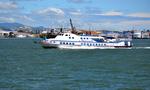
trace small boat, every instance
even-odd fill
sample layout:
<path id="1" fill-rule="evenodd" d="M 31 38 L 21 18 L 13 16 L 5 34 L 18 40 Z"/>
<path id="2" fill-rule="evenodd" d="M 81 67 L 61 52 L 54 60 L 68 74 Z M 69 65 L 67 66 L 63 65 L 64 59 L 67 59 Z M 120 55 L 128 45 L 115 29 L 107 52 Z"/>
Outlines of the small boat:
<path id="1" fill-rule="evenodd" d="M 127 48 L 132 47 L 131 41 L 127 40 L 122 41 L 118 40 L 117 40 L 113 42 L 112 41 L 110 42 L 103 37 L 99 36 L 87 36 L 77 35 L 73 33 L 69 32 L 64 33 L 59 34 L 54 38 L 46 39 L 41 42 L 42 46 L 45 48 L 59 48 L 74 49 L 105 49 L 109 48 L 107 49 L 112 48 Z"/>

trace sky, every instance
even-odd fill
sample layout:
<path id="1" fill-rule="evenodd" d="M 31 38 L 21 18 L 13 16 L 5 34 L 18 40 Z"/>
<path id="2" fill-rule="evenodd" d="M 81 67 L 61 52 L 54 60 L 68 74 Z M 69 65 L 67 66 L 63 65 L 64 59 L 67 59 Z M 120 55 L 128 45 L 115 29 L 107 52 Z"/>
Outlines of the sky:
<path id="1" fill-rule="evenodd" d="M 133 30 L 131 29 L 145 30 L 150 29 L 150 11 L 149 7 L 150 3 L 150 0 L 0 0 L 0 23 L 8 22 L 11 23 L 15 22 L 24 24 L 30 26 L 41 26 L 53 28 L 58 27 L 70 28 L 69 19 L 71 18 L 75 27 L 79 29 L 101 30 L 105 29 L 106 30 L 113 30 L 117 31 L 124 30 Z"/>

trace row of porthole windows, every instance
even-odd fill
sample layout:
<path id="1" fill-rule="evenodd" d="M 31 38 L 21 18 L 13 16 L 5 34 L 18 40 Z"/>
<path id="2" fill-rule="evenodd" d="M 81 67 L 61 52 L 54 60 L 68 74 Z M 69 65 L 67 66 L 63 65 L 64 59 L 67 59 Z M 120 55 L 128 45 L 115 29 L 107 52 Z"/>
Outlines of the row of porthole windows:
<path id="1" fill-rule="evenodd" d="M 51 41 L 51 43 L 55 43 L 55 41 Z"/>
<path id="2" fill-rule="evenodd" d="M 66 34 L 65 36 L 71 36 L 67 34 Z"/>
<path id="3" fill-rule="evenodd" d="M 81 43 L 82 46 L 106 46 L 106 44 L 100 44 L 88 43 Z"/>
<path id="4" fill-rule="evenodd" d="M 72 42 L 60 42 L 60 44 L 67 45 L 74 45 L 74 43 Z"/>
<path id="5" fill-rule="evenodd" d="M 74 39 L 74 37 L 69 37 L 69 39 Z"/>
<path id="6" fill-rule="evenodd" d="M 89 39 L 87 38 L 82 38 L 82 37 L 79 39 Z"/>

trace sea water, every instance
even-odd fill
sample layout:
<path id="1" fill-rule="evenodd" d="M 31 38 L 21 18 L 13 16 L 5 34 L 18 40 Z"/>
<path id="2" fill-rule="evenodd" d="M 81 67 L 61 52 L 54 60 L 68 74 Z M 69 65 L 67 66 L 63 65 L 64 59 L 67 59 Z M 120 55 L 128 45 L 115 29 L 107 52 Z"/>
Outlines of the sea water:
<path id="1" fill-rule="evenodd" d="M 150 39 L 142 40 L 133 40 L 134 47 L 130 49 L 106 49 L 84 50 L 80 50 L 58 49 L 46 49 L 42 48 L 40 44 L 34 43 L 35 39 L 0 39 L 0 90 L 150 90 Z"/>

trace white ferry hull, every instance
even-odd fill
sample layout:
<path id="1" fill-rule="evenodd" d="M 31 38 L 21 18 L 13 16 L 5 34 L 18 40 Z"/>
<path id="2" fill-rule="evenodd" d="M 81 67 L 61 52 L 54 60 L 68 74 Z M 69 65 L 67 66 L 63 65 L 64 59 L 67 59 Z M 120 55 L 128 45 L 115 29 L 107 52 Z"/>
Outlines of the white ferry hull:
<path id="1" fill-rule="evenodd" d="M 119 48 L 117 49 L 126 48 L 131 48 L 131 45 L 130 47 L 128 46 L 120 46 L 106 47 L 95 47 L 81 46 L 70 46 L 56 45 L 43 45 L 44 48 L 54 48 L 67 49 L 112 49 Z"/>
<path id="2" fill-rule="evenodd" d="M 116 47 L 93 47 L 81 46 L 60 46 L 57 48 L 64 49 L 114 49 Z"/>
<path id="3" fill-rule="evenodd" d="M 109 49 L 122 48 L 130 48 L 133 46 L 122 45 L 118 46 L 120 45 L 112 46 L 89 46 L 75 45 L 63 45 L 57 44 L 43 43 L 42 41 L 42 46 L 45 48 L 54 48 L 67 49 Z"/>
<path id="4" fill-rule="evenodd" d="M 53 48 L 68 49 L 107 49 L 122 48 L 130 48 L 132 46 L 130 41 L 124 41 L 108 42 L 101 39 L 103 39 L 102 37 L 88 36 L 80 36 L 73 34 L 69 33 L 65 33 L 65 34 L 57 36 L 56 38 L 52 39 L 47 39 L 42 41 L 42 43 L 41 43 L 44 48 Z"/>

